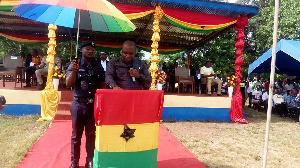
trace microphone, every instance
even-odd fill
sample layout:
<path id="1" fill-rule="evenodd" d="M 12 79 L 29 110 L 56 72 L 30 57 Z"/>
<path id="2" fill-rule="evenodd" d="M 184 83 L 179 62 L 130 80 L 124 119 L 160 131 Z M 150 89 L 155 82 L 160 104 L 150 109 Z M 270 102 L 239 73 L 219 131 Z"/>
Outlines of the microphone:
<path id="1" fill-rule="evenodd" d="M 136 80 L 134 76 L 132 76 L 132 80 L 134 84 Z M 134 68 L 132 67 L 131 67 L 130 70 Z"/>

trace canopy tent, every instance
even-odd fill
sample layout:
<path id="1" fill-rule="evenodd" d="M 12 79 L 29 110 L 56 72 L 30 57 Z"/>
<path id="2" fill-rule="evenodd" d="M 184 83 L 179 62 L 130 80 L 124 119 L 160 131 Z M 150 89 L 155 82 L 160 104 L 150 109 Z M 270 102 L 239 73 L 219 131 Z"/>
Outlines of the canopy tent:
<path id="1" fill-rule="evenodd" d="M 155 73 L 158 69 L 157 64 L 159 60 L 158 54 L 161 49 L 177 51 L 183 50 L 191 50 L 195 49 L 225 32 L 236 26 L 237 34 L 237 41 L 235 45 L 237 49 L 236 54 L 237 57 L 235 62 L 236 66 L 237 86 L 236 93 L 232 100 L 231 115 L 231 119 L 236 122 L 247 123 L 242 114 L 241 102 L 242 98 L 239 89 L 241 65 L 243 64 L 242 56 L 244 44 L 243 40 L 245 36 L 243 32 L 248 23 L 248 19 L 258 13 L 258 8 L 250 6 L 225 3 L 206 0 L 152 0 L 108 0 L 114 5 L 132 21 L 137 28 L 136 31 L 124 33 L 113 33 L 85 31 L 81 31 L 81 38 L 85 38 L 84 40 L 100 41 L 108 43 L 122 43 L 127 40 L 132 40 L 139 46 L 151 46 L 151 64 L 149 70 L 151 72 L 152 80 L 150 90 L 155 90 Z M 9 6 L 15 4 L 17 0 L 2 0 L 0 6 L 0 33 L 7 34 L 29 35 L 46 36 L 48 32 L 45 31 L 46 24 L 34 22 L 21 18 L 14 13 L 9 11 Z M 61 27 L 57 32 L 57 37 L 68 37 L 72 39 L 76 37 L 76 30 Z M 1 10 L 1 5 L 4 5 L 2 11 Z"/>
<path id="2" fill-rule="evenodd" d="M 283 39 L 277 43 L 276 52 L 276 62 L 275 73 L 280 74 L 286 74 L 290 76 L 300 76 L 300 41 L 287 40 Z M 251 64 L 249 66 L 248 71 L 248 75 L 250 75 L 250 73 L 270 73 L 271 67 L 272 48 L 271 48 L 261 56 L 255 61 Z"/>
<path id="3" fill-rule="evenodd" d="M 124 33 L 110 33 L 86 31 L 82 30 L 80 33 L 81 40 L 90 40 L 103 42 L 112 44 L 113 43 L 121 44 L 126 40 L 132 40 L 143 49 L 151 49 L 153 30 L 153 26 L 155 7 L 159 5 L 163 13 L 162 17 L 159 24 L 160 32 L 159 53 L 169 53 L 180 52 L 186 50 L 192 50 L 202 45 L 234 27 L 238 18 L 241 14 L 245 14 L 249 18 L 259 13 L 257 7 L 218 2 L 203 0 L 187 0 L 183 1 L 177 0 L 154 0 L 156 1 L 146 0 L 142 1 L 138 0 L 108 0 L 129 18 L 133 21 L 137 28 L 134 32 Z M 0 0 L 0 33 L 6 34 L 6 37 L 11 37 L 23 35 L 32 36 L 42 36 L 46 37 L 48 33 L 47 28 L 47 24 L 36 22 L 19 17 L 11 10 L 14 4 L 21 0 Z M 58 37 L 66 37 L 75 39 L 77 30 L 61 27 L 56 31 Z M 99 44 L 99 49 L 116 50 L 116 46 L 112 45 L 113 46 Z M 23 42 L 29 42 L 26 38 Z M 19 37 L 18 41 L 23 41 Z"/>
<path id="4" fill-rule="evenodd" d="M 42 43 L 48 43 L 50 39 L 46 36 L 28 35 L 23 35 L 7 33 L 0 33 L 0 36 L 2 36 L 14 41 L 22 42 L 27 43 L 33 44 Z M 116 51 L 116 52 L 120 51 L 122 47 L 122 43 L 118 43 L 101 41 L 94 41 L 96 40 L 92 41 L 95 43 L 96 49 L 97 51 L 108 52 Z M 182 47 L 174 47 L 160 46 L 159 50 L 161 54 L 168 54 L 177 53 L 183 51 L 187 50 L 186 49 Z M 151 52 L 151 46 L 149 46 L 137 44 L 138 45 L 136 45 L 138 49 L 146 51 Z M 62 37 L 57 37 L 56 41 L 65 41 L 70 39 L 69 37 L 65 37 L 61 36 Z M 83 38 L 79 38 L 79 41 L 85 41 L 87 40 Z"/>

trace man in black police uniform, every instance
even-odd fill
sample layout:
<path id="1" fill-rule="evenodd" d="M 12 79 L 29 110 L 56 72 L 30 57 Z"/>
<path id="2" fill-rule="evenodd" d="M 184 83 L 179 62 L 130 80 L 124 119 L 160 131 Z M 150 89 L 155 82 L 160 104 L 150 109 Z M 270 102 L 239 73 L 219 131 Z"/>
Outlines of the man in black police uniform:
<path id="1" fill-rule="evenodd" d="M 95 131 L 94 108 L 94 100 L 96 89 L 100 88 L 101 84 L 104 80 L 104 71 L 102 67 L 100 62 L 94 59 L 95 51 L 95 44 L 90 41 L 86 41 L 81 44 L 82 59 L 78 60 L 73 60 L 72 64 L 68 67 L 66 83 L 67 87 L 74 87 L 74 98 L 70 108 L 72 119 L 72 128 L 73 128 L 71 140 L 71 159 L 72 163 L 70 168 L 79 168 L 78 164 L 80 156 L 80 151 L 81 139 L 83 131 L 85 127 L 86 141 L 86 149 L 87 155 L 85 167 L 88 168 L 93 168 L 93 160 L 95 144 Z"/>

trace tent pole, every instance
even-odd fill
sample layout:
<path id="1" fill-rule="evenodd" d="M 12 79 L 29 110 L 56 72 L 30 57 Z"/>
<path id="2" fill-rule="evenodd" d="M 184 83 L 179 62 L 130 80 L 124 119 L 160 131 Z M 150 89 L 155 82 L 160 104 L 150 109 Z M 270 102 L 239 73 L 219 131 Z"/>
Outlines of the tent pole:
<path id="1" fill-rule="evenodd" d="M 78 23 L 77 33 L 77 37 L 76 50 L 76 54 L 75 58 L 78 58 L 78 46 L 79 36 L 79 32 L 80 28 L 79 30 L 80 24 L 80 18 L 81 10 L 79 9 Z"/>
<path id="2" fill-rule="evenodd" d="M 265 138 L 264 152 L 263 163 L 263 168 L 266 168 L 267 164 L 267 158 L 269 141 L 270 127 L 271 116 L 272 102 L 273 97 L 274 79 L 275 68 L 276 56 L 276 51 L 277 39 L 278 21 L 279 4 L 279 0 L 275 0 L 275 4 L 274 21 L 273 40 L 272 56 L 271 65 L 270 81 L 269 90 L 268 108 L 267 113 L 266 131 Z"/>

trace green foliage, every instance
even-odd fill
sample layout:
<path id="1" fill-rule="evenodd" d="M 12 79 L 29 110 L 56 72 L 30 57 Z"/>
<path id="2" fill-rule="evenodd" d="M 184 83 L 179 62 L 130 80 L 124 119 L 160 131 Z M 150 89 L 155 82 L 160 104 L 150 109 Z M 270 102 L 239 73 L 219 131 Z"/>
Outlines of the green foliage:
<path id="1" fill-rule="evenodd" d="M 235 46 L 236 34 L 234 30 L 233 29 L 219 36 L 215 39 L 208 42 L 194 51 L 191 58 L 191 63 L 195 68 L 198 64 L 200 68 L 201 67 L 204 66 L 206 61 L 210 61 L 216 73 L 221 74 L 223 77 L 229 74 L 231 75 L 234 74 L 235 70 L 235 65 L 234 63 L 236 58 L 235 51 L 236 50 Z"/>
<path id="2" fill-rule="evenodd" d="M 5 55 L 20 55 L 21 51 L 25 53 L 25 55 L 29 54 L 31 49 L 37 49 L 38 53 L 41 55 L 47 55 L 48 43 L 24 43 L 10 40 L 2 36 L 0 36 L 0 58 L 1 58 Z M 62 66 L 63 65 L 70 61 L 71 53 L 72 52 L 72 57 L 76 55 L 76 42 L 74 39 L 72 44 L 70 39 L 67 40 L 63 40 L 57 41 L 56 52 L 56 56 L 61 58 L 62 62 Z M 108 55 L 109 59 L 114 58 L 112 57 L 120 56 L 120 52 L 109 52 Z M 101 51 L 96 51 L 95 56 L 96 59 L 101 57 Z M 140 57 L 142 57 L 144 53 L 139 52 L 138 50 L 137 55 Z M 78 49 L 78 55 L 80 58 L 80 49 Z M 74 45 L 72 46 L 72 50 L 71 52 L 71 45 Z"/>
<path id="3" fill-rule="evenodd" d="M 159 60 L 158 65 L 162 66 L 163 62 L 166 62 L 167 67 L 173 66 L 174 62 L 178 62 L 178 65 L 184 67 L 188 66 L 187 65 L 187 54 L 183 52 L 182 53 L 172 54 L 163 55 L 159 55 Z"/>
<path id="4" fill-rule="evenodd" d="M 48 46 L 47 45 L 46 43 L 41 44 L 33 43 L 22 43 L 15 41 L 10 40 L 2 36 L 0 36 L 0 58 L 1 58 L 5 55 L 20 55 L 21 52 L 24 52 L 26 56 L 29 52 L 30 54 L 30 49 L 37 49 L 40 54 L 46 53 L 46 49 L 43 48 Z"/>
<path id="5" fill-rule="evenodd" d="M 253 55 L 256 59 L 270 48 L 272 47 L 273 39 L 274 15 L 274 8 L 275 4 L 274 0 L 256 0 L 253 5 L 259 7 L 259 13 L 255 16 L 249 20 L 249 25 L 246 33 L 253 35 L 247 38 L 248 44 L 252 46 Z M 299 7 L 300 5 L 300 1 L 290 0 L 285 0 L 280 2 L 279 14 L 278 27 L 278 41 L 281 39 L 300 40 L 300 19 L 299 17 L 300 13 Z"/>

